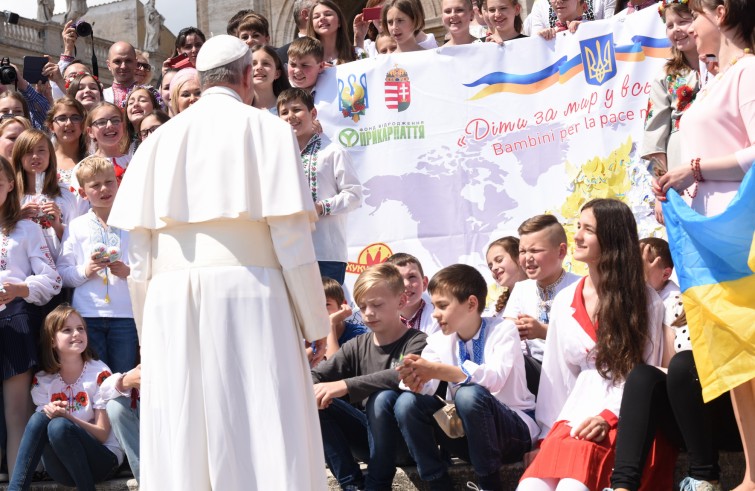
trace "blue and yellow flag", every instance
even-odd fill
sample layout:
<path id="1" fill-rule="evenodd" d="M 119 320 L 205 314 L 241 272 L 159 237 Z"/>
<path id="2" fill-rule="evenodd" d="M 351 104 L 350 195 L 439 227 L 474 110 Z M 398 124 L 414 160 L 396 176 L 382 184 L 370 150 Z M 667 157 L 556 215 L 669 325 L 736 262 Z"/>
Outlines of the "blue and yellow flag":
<path id="1" fill-rule="evenodd" d="M 707 402 L 755 377 L 755 171 L 751 168 L 744 178 L 737 194 L 723 214 L 710 217 L 701 216 L 690 208 L 674 190 L 668 192 L 663 208 L 672 255 L 680 283 L 696 365 L 703 389 L 703 398 Z"/>

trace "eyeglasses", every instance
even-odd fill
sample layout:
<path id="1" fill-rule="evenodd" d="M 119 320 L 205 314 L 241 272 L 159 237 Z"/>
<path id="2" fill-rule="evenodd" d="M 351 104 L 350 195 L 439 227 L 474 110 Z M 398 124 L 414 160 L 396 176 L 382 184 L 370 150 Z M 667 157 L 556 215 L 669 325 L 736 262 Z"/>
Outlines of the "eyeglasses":
<path id="1" fill-rule="evenodd" d="M 146 71 L 151 71 L 152 69 L 151 65 L 147 63 L 139 62 L 137 62 L 137 68 Z"/>
<path id="2" fill-rule="evenodd" d="M 73 124 L 78 124 L 83 121 L 83 117 L 77 114 L 71 115 L 62 115 L 54 117 L 53 121 L 61 125 L 65 124 L 70 121 Z"/>
<path id="3" fill-rule="evenodd" d="M 104 118 L 91 122 L 91 126 L 98 128 L 103 128 L 107 126 L 108 122 L 113 126 L 118 126 L 122 124 L 122 119 L 119 117 L 113 117 L 111 118 Z"/>
<path id="4" fill-rule="evenodd" d="M 139 135 L 142 140 L 147 138 L 150 134 L 154 133 L 162 124 L 160 124 L 139 131 Z"/>

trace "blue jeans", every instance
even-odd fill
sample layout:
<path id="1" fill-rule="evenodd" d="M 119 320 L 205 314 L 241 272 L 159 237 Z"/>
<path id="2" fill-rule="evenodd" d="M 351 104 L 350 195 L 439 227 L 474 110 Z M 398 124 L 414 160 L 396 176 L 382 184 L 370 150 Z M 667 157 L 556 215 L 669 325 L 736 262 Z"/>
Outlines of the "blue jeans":
<path id="1" fill-rule="evenodd" d="M 518 414 L 499 401 L 485 388 L 475 383 L 459 387 L 454 396 L 454 402 L 465 431 L 465 438 L 450 439 L 440 430 L 432 415 L 444 405 L 435 397 L 407 392 L 402 393 L 395 405 L 395 412 L 399 427 L 411 454 L 416 463 L 420 477 L 426 481 L 438 480 L 447 473 L 448 463 L 441 455 L 438 445 L 454 455 L 471 463 L 477 475 L 483 477 L 497 474 L 503 464 L 521 460 L 524 454 L 531 449 L 531 437 L 527 426 Z"/>
<path id="2" fill-rule="evenodd" d="M 368 463 L 369 469 L 366 485 L 368 490 L 390 490 L 397 462 L 404 463 L 408 458 L 408 452 L 402 440 L 393 412 L 393 407 L 400 394 L 397 390 L 384 390 L 375 393 L 368 399 L 365 412 L 338 398 L 326 409 L 318 411 L 325 453 L 326 462 L 341 486 L 354 485 L 361 487 L 365 480 L 355 459 Z"/>
<path id="3" fill-rule="evenodd" d="M 107 411 L 111 424 L 112 430 L 124 451 L 135 479 L 139 482 L 139 443 L 140 405 L 138 401 L 135 409 L 131 407 L 131 399 L 128 397 L 121 397 L 107 402 Z"/>
<path id="4" fill-rule="evenodd" d="M 345 275 L 347 264 L 342 262 L 332 261 L 318 261 L 318 264 L 320 271 L 321 276 L 325 276 L 336 280 L 339 284 L 343 285 L 345 279 Z"/>
<path id="5" fill-rule="evenodd" d="M 116 456 L 108 449 L 83 429 L 71 421 L 60 416 L 50 420 L 44 413 L 36 412 L 31 417 L 23 435 L 14 472 L 9 487 L 9 491 L 24 491 L 30 489 L 34 470 L 41 459 L 49 475 L 56 481 L 67 486 L 75 486 L 78 491 L 95 491 L 95 483 L 103 481 L 115 474 L 119 467 Z"/>
<path id="6" fill-rule="evenodd" d="M 104 317 L 96 318 L 86 317 L 86 321 L 89 344 L 95 351 L 98 357 L 110 368 L 113 373 L 125 373 L 136 366 L 138 351 L 138 336 L 133 318 L 110 318 Z"/>

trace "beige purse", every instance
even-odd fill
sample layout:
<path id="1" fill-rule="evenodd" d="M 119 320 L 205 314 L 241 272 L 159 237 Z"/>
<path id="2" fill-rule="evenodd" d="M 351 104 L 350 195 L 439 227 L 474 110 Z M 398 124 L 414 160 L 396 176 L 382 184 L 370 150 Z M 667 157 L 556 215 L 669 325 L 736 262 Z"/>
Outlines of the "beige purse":
<path id="1" fill-rule="evenodd" d="M 444 403 L 444 406 L 435 412 L 433 416 L 435 420 L 443 431 L 447 436 L 454 439 L 463 437 L 465 434 L 461 419 L 458 415 L 454 403 L 449 403 L 439 396 L 436 396 L 440 401 Z"/>

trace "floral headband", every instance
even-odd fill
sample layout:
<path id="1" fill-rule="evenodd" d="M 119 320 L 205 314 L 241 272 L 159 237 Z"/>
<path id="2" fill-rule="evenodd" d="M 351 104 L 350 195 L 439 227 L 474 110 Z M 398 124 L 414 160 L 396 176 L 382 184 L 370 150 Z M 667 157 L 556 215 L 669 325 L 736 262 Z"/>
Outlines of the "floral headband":
<path id="1" fill-rule="evenodd" d="M 159 90 L 154 87 L 150 85 L 134 85 L 127 93 L 121 104 L 122 109 L 126 109 L 128 100 L 133 93 L 137 90 L 145 90 L 150 93 L 157 103 L 159 107 L 155 108 L 161 110 L 166 111 L 166 107 Z"/>
<path id="2" fill-rule="evenodd" d="M 659 3 L 658 9 L 659 15 L 663 18 L 666 12 L 665 12 L 667 7 L 671 5 L 676 3 L 681 4 L 687 4 L 689 0 L 661 0 Z"/>
<path id="3" fill-rule="evenodd" d="M 98 77 L 87 72 L 73 72 L 68 75 L 65 80 L 65 89 L 67 90 L 70 86 L 70 85 L 77 76 L 84 76 L 82 75 L 91 76 L 100 86 L 102 90 L 102 85 L 99 81 Z"/>

